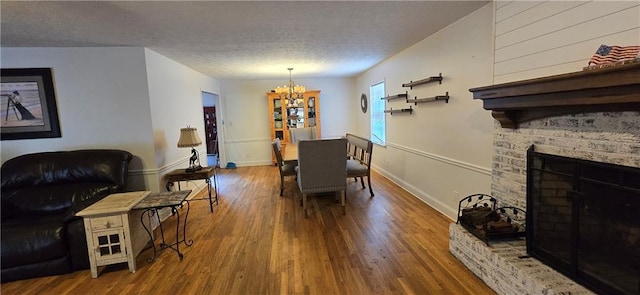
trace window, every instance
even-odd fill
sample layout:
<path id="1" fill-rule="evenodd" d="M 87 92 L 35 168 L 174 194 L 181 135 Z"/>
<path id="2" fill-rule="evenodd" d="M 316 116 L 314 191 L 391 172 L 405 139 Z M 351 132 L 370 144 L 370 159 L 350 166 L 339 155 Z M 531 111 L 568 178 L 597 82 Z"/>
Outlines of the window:
<path id="1" fill-rule="evenodd" d="M 370 115 L 371 131 L 370 137 L 372 142 L 381 145 L 386 145 L 386 130 L 385 115 L 384 111 L 386 106 L 386 100 L 380 98 L 385 97 L 385 85 L 384 81 L 370 86 Z"/>

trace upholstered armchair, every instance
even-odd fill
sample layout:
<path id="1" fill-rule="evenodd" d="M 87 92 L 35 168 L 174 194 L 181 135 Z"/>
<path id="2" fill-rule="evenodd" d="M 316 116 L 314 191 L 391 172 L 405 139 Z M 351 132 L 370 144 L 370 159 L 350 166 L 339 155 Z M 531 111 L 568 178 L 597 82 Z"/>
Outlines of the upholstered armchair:
<path id="1" fill-rule="evenodd" d="M 279 138 L 276 138 L 272 143 L 273 151 L 276 157 L 277 166 L 279 170 L 280 180 L 280 196 L 283 196 L 284 184 L 284 176 L 296 176 L 295 165 L 290 163 L 284 163 L 283 158 L 281 152 L 281 144 Z"/>
<path id="2" fill-rule="evenodd" d="M 316 128 L 314 127 L 307 127 L 303 128 L 291 128 L 289 129 L 290 133 L 290 141 L 293 142 L 298 142 L 301 140 L 308 140 L 315 139 L 317 138 L 316 133 Z"/>
<path id="3" fill-rule="evenodd" d="M 302 195 L 303 211 L 304 209 L 305 219 L 308 215 L 308 208 L 307 199 L 309 194 L 328 192 L 340 192 L 340 199 L 343 210 L 343 214 L 346 213 L 345 204 L 346 178 L 346 161 L 345 156 L 347 152 L 347 138 L 341 138 L 339 139 L 309 140 L 303 140 L 298 143 L 298 157 L 297 180 L 298 186 Z"/>

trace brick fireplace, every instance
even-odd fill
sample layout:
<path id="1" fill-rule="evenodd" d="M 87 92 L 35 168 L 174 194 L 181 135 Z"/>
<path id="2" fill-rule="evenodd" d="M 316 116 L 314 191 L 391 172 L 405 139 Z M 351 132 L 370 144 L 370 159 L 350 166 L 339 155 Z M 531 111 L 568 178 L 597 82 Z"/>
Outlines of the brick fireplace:
<path id="1" fill-rule="evenodd" d="M 476 99 L 483 99 L 484 109 L 491 110 L 496 122 L 494 130 L 494 147 L 491 194 L 501 202 L 500 206 L 513 206 L 526 209 L 527 181 L 527 149 L 533 144 L 537 152 L 579 159 L 640 168 L 640 64 L 636 63 L 619 67 L 573 73 L 471 89 Z M 492 243 L 488 246 L 454 223 L 450 228 L 450 252 L 455 256 L 499 294 L 592 294 L 592 292 L 528 255 L 525 240 Z"/>

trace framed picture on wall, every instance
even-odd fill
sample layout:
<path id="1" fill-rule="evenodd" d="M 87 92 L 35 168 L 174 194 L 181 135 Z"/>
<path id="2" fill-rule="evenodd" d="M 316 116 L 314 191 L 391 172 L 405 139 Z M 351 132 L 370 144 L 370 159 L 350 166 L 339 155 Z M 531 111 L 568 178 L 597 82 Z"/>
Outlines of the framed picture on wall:
<path id="1" fill-rule="evenodd" d="M 23 69 L 1 69 L 0 82 L 0 101 L 1 119 L 0 128 L 2 140 L 8 140 L 61 137 L 54 89 L 51 68 L 25 68 Z"/>

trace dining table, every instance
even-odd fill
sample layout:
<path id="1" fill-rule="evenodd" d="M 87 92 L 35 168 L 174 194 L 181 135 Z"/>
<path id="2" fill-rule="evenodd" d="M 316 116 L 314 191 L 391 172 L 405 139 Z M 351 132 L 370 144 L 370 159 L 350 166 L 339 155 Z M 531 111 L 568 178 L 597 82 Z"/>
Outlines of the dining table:
<path id="1" fill-rule="evenodd" d="M 282 151 L 283 149 L 282 157 L 283 155 L 283 160 L 285 163 L 296 162 L 297 162 L 298 158 L 298 147 L 296 142 L 289 142 L 287 143 L 282 145 Z"/>

